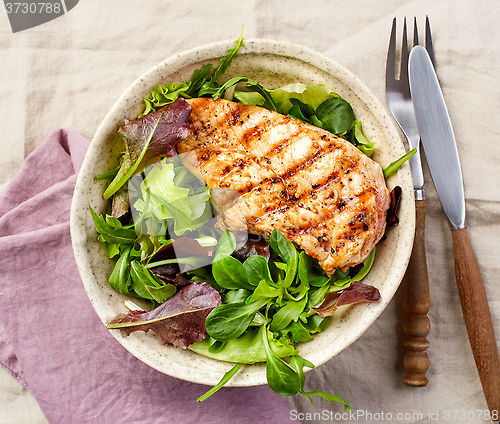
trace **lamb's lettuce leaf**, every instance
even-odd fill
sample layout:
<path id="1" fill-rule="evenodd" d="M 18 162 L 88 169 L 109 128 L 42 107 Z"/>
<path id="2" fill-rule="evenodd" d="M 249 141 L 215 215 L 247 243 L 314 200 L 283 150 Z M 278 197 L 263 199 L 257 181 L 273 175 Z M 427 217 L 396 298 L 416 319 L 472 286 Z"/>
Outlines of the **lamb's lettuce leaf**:
<path id="1" fill-rule="evenodd" d="M 328 99 L 321 103 L 315 110 L 315 115 L 321 124 L 321 128 L 325 129 L 334 134 L 343 135 L 350 129 L 354 121 L 354 113 L 349 103 L 340 97 Z"/>
<path id="2" fill-rule="evenodd" d="M 310 368 L 314 368 L 314 364 L 298 355 L 294 355 L 290 357 L 290 366 L 298 373 L 299 377 L 300 385 L 299 394 L 309 399 L 312 406 L 313 402 L 311 396 L 319 396 L 325 399 L 333 406 L 333 402 L 338 402 L 344 404 L 344 411 L 350 411 L 351 409 L 350 405 L 343 399 L 338 396 L 323 392 L 322 390 L 304 391 L 305 379 L 305 375 L 303 369 L 305 367 Z"/>

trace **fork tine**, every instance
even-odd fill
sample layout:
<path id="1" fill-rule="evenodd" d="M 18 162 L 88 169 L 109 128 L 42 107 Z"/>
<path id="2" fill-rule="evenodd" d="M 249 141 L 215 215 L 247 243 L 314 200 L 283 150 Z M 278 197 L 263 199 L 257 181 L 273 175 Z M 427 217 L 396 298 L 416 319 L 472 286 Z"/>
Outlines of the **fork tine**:
<path id="1" fill-rule="evenodd" d="M 404 20 L 403 33 L 402 43 L 401 56 L 401 65 L 400 80 L 406 84 L 404 85 L 409 84 L 408 73 L 408 55 L 409 57 L 408 48 L 407 31 L 406 16 Z"/>
<path id="2" fill-rule="evenodd" d="M 426 17 L 426 21 L 425 38 L 425 47 L 430 57 L 432 63 L 435 68 L 435 63 L 433 45 L 432 36 L 431 32 L 429 19 L 427 15 Z"/>
<path id="3" fill-rule="evenodd" d="M 395 79 L 395 74 L 396 52 L 396 17 L 394 17 L 392 27 L 389 45 L 388 52 L 386 70 L 386 84 L 389 83 Z"/>
<path id="4" fill-rule="evenodd" d="M 414 25 L 413 42 L 413 46 L 415 46 L 419 44 L 418 36 L 417 19 L 418 18 L 414 17 Z"/>

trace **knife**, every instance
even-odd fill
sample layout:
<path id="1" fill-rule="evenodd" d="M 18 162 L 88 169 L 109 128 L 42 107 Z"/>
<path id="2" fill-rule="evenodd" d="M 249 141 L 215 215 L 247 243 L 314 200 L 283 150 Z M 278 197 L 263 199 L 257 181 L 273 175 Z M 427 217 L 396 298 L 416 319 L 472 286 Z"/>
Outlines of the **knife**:
<path id="1" fill-rule="evenodd" d="M 465 322 L 469 339 L 486 400 L 490 411 L 500 411 L 500 360 L 493 325 L 483 282 L 477 261 L 468 234 L 465 221 L 465 201 L 461 169 L 455 138 L 445 102 L 433 65 L 426 50 L 420 46 L 415 46 L 410 53 L 409 66 L 409 76 L 410 86 L 418 128 L 431 174 L 439 199 L 451 225 L 456 281 Z"/>

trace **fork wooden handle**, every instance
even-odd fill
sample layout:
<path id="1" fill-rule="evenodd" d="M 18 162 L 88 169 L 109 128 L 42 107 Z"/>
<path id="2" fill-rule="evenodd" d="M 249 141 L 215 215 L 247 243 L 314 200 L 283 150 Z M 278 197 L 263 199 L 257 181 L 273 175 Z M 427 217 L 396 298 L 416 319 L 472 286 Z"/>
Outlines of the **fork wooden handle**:
<path id="1" fill-rule="evenodd" d="M 497 411 L 497 417 L 500 412 L 500 359 L 490 312 L 483 282 L 477 261 L 466 228 L 452 231 L 452 235 L 456 280 L 464 318 L 473 354 L 485 397 L 490 411 Z"/>
<path id="2" fill-rule="evenodd" d="M 430 322 L 427 316 L 430 305 L 430 296 L 425 247 L 425 230 L 426 200 L 417 200 L 415 204 L 416 208 L 416 226 L 414 244 L 408 267 L 403 282 L 405 316 L 403 326 L 407 339 L 403 342 L 407 350 L 404 359 L 404 367 L 406 374 L 403 379 L 404 383 L 410 386 L 419 387 L 428 385 L 426 374 L 429 367 L 429 359 L 426 351 L 429 346 L 428 336 L 430 329 Z"/>

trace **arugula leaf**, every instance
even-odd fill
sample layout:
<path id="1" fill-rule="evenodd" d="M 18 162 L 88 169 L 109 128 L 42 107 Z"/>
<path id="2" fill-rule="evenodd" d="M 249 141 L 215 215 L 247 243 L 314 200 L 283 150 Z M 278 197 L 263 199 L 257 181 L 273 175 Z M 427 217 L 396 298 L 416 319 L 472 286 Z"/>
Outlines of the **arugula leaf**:
<path id="1" fill-rule="evenodd" d="M 176 293 L 176 287 L 172 284 L 164 284 L 158 279 L 154 277 L 152 273 L 136 260 L 133 260 L 130 264 L 131 287 L 140 297 L 156 301 L 158 304 L 162 304 Z"/>
<path id="2" fill-rule="evenodd" d="M 246 87 L 250 90 L 258 93 L 264 98 L 264 102 L 262 105 L 262 107 L 279 112 L 281 109 L 281 103 L 275 100 L 272 95 L 272 91 L 267 89 L 260 84 L 252 80 L 248 79 Z"/>
<path id="3" fill-rule="evenodd" d="M 102 242 L 110 243 L 119 245 L 122 244 L 133 244 L 137 237 L 137 235 L 134 230 L 121 227 L 117 227 L 116 225 L 112 225 L 101 216 L 94 211 L 89 204 L 89 208 L 97 231 Z"/>
<path id="4" fill-rule="evenodd" d="M 212 96 L 213 99 L 216 100 L 222 97 L 224 93 L 228 88 L 241 82 L 245 82 L 249 81 L 249 78 L 245 77 L 233 77 L 227 81 L 214 92 Z"/>
<path id="5" fill-rule="evenodd" d="M 190 81 L 190 86 L 186 94 L 191 97 L 197 97 L 199 91 L 205 82 L 209 78 L 212 68 L 212 64 L 207 64 L 201 68 L 194 71 L 193 75 Z"/>
<path id="6" fill-rule="evenodd" d="M 145 109 L 139 118 L 154 112 L 159 108 L 175 101 L 181 96 L 190 98 L 195 97 L 201 97 L 207 95 L 212 95 L 219 87 L 217 80 L 223 76 L 226 71 L 231 65 L 232 61 L 237 58 L 237 54 L 240 48 L 244 47 L 243 36 L 243 26 L 239 37 L 235 42 L 235 47 L 227 50 L 227 54 L 220 59 L 220 63 L 212 76 L 212 64 L 206 64 L 201 68 L 194 71 L 190 80 L 186 83 L 174 84 L 170 83 L 164 86 L 156 86 L 151 92 L 150 96 L 144 100 L 145 104 Z"/>
<path id="7" fill-rule="evenodd" d="M 198 93 L 198 97 L 211 96 L 213 96 L 218 90 L 220 86 L 215 80 L 210 79 L 206 81 L 205 81 L 201 87 Z"/>
<path id="8" fill-rule="evenodd" d="M 213 80 L 217 81 L 221 77 L 223 76 L 226 71 L 231 65 L 232 61 L 237 58 L 237 54 L 240 48 L 244 46 L 243 38 L 244 26 L 242 26 L 239 38 L 235 42 L 235 47 L 227 50 L 228 54 L 224 56 L 220 59 L 220 63 L 213 76 Z"/>
<path id="9" fill-rule="evenodd" d="M 281 108 L 281 102 L 277 102 L 271 95 L 271 90 L 267 89 L 257 82 L 249 78 L 245 77 L 235 77 L 229 80 L 214 92 L 212 97 L 215 100 L 219 99 L 224 93 L 227 89 L 239 83 L 243 82 L 247 83 L 246 87 L 251 90 L 256 92 L 260 94 L 264 100 L 261 105 L 262 107 L 279 112 Z"/>

